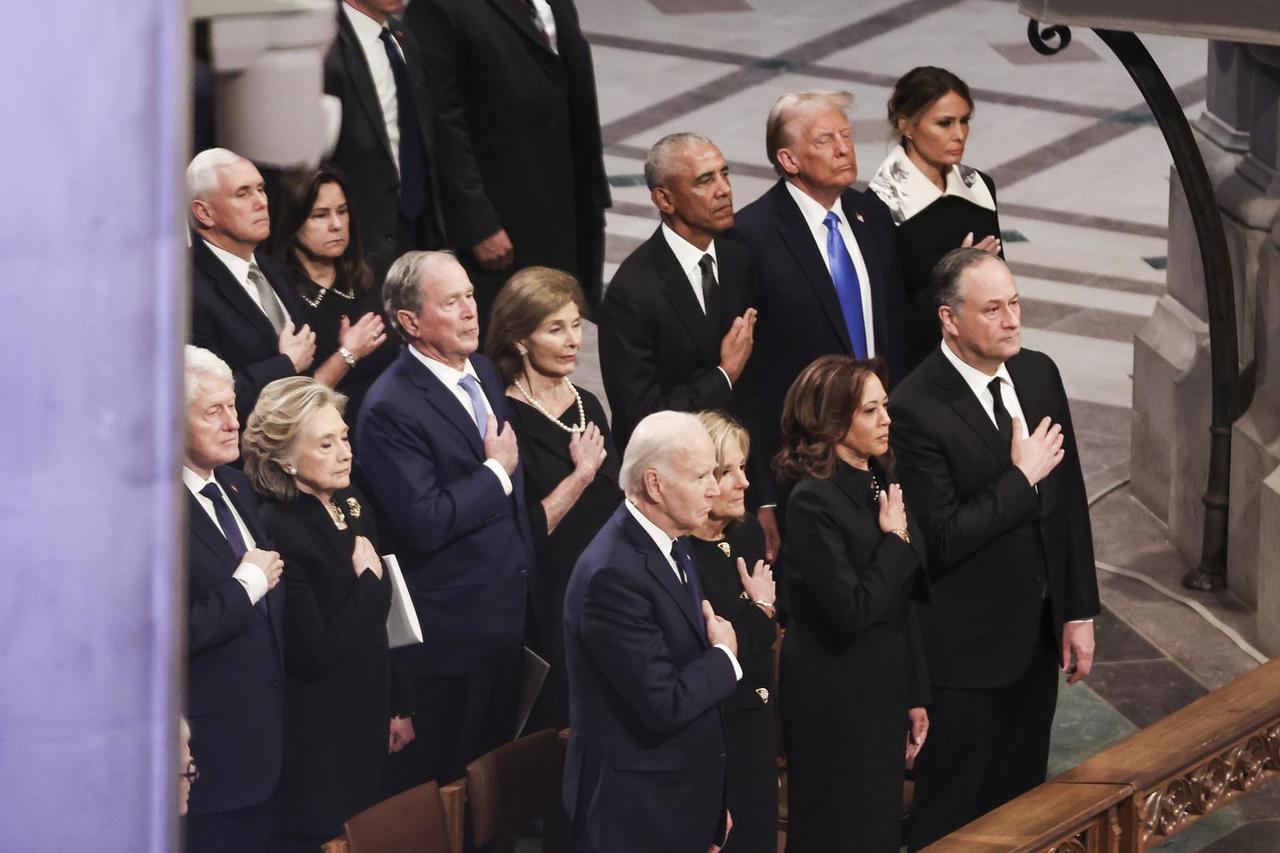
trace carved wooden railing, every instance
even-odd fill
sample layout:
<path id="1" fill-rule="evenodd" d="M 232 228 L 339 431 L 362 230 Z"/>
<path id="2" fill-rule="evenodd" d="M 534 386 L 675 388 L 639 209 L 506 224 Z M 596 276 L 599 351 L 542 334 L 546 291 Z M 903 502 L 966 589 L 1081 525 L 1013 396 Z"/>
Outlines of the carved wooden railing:
<path id="1" fill-rule="evenodd" d="M 1254 790 L 1280 774 L 1280 658 L 1246 674 L 1050 781 L 971 823 L 927 848 L 927 853 L 1032 853 L 1140 853 L 1170 838 L 1216 810 Z"/>

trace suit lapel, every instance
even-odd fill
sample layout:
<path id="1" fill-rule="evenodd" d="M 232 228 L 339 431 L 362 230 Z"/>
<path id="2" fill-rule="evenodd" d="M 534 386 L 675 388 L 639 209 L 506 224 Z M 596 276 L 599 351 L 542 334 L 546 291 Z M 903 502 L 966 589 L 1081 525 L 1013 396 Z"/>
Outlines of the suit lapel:
<path id="1" fill-rule="evenodd" d="M 268 538 L 265 531 L 258 523 L 256 512 L 252 511 L 251 496 L 241 494 L 239 486 L 224 475 L 221 469 L 215 469 L 214 475 L 224 493 L 253 538 L 257 548 L 264 548 L 269 545 Z M 282 651 L 282 623 L 284 586 L 278 583 L 275 588 L 268 591 L 263 600 L 278 652 Z"/>
<path id="2" fill-rule="evenodd" d="M 774 195 L 773 204 L 779 221 L 778 225 L 781 238 L 795 259 L 809 285 L 813 290 L 847 352 L 852 353 L 852 347 L 833 281 L 818 249 L 812 233 L 799 208 L 790 196 L 784 181 L 780 180 L 770 192 Z"/>
<path id="3" fill-rule="evenodd" d="M 481 461 L 485 458 L 483 444 L 475 421 L 470 417 L 460 401 L 427 367 L 419 363 L 406 347 L 402 352 L 400 357 L 411 382 L 424 392 L 427 402 L 438 410 L 442 416 L 460 432 Z M 486 389 L 486 396 L 491 393 Z"/>
<path id="4" fill-rule="evenodd" d="M 695 613 L 688 590 L 680 583 L 665 555 L 661 554 L 653 540 L 634 518 L 624 502 L 617 510 L 619 520 L 626 534 L 644 561 L 645 569 L 672 600 L 687 621 L 703 648 L 707 648 L 706 630 L 700 612 Z"/>
<path id="5" fill-rule="evenodd" d="M 386 154 L 394 163 L 395 159 L 392 153 L 386 128 L 386 122 L 376 91 L 367 59 L 356 35 L 343 10 L 338 9 L 339 32 L 338 38 L 343 54 L 344 63 L 358 99 Z"/>
<path id="6" fill-rule="evenodd" d="M 1038 377 L 1029 371 L 1029 362 L 1018 353 L 1006 363 L 1025 422 L 1026 428 L 1029 432 L 1035 430 L 1042 418 L 1054 415 L 1051 405 L 1042 394 L 1046 384 Z M 1058 480 L 1052 473 L 1036 484 L 1043 500 L 1048 498 L 1056 487 Z"/>
<path id="7" fill-rule="evenodd" d="M 664 283 L 666 298 L 680 323 L 708 364 L 719 364 L 718 337 L 714 332 L 718 327 L 718 319 L 714 321 L 705 314 L 692 290 L 688 276 L 682 268 L 659 228 L 650 241 L 655 254 L 655 270 Z"/>
<path id="8" fill-rule="evenodd" d="M 539 49 L 550 55 L 554 55 L 533 23 L 530 11 L 526 8 L 521 0 L 488 0 L 500 13 L 510 23 Z"/>
<path id="9" fill-rule="evenodd" d="M 227 565 L 231 563 L 234 557 L 230 546 L 225 536 L 193 495 L 187 489 L 188 505 L 188 521 L 192 534 L 214 553 L 220 556 Z"/>
<path id="10" fill-rule="evenodd" d="M 975 433 L 1000 461 L 1007 462 L 1010 458 L 1010 448 L 973 392 L 955 368 L 949 362 L 939 349 L 929 357 L 935 360 L 937 381 L 948 403 L 956 413 Z"/>
<path id="11" fill-rule="evenodd" d="M 258 334 L 275 345 L 278 337 L 265 313 L 252 299 L 241 284 L 236 280 L 230 270 L 208 247 L 200 236 L 192 234 L 194 255 L 197 264 L 213 283 L 216 290 L 243 318 Z M 279 291 L 273 283 L 272 288 Z"/>

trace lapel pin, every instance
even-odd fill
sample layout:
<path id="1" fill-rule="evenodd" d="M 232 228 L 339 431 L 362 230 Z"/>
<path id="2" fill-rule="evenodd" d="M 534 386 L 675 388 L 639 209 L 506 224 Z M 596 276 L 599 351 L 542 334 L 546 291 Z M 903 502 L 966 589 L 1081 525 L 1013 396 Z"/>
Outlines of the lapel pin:
<path id="1" fill-rule="evenodd" d="M 731 557 L 731 545 L 727 542 L 720 542 L 717 546 L 723 553 L 727 557 Z"/>
<path id="2" fill-rule="evenodd" d="M 862 214 L 858 213 L 855 213 L 855 218 L 861 223 L 865 223 L 865 220 Z"/>

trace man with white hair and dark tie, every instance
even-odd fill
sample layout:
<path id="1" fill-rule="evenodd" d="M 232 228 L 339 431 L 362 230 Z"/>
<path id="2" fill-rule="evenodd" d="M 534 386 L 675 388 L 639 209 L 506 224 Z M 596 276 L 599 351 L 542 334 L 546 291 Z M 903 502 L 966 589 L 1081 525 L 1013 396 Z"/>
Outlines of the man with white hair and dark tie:
<path id="1" fill-rule="evenodd" d="M 743 673 L 737 660 L 737 637 L 731 624 L 715 614 L 701 592 L 688 545 L 680 540 L 703 524 L 718 493 L 715 446 L 695 415 L 662 410 L 640 420 L 627 446 L 619 475 L 627 498 L 580 558 L 569 581 L 564 608 L 566 666 L 570 689 L 571 730 L 564 774 L 564 804 L 572 820 L 572 849 L 577 853 L 649 853 L 660 850 L 676 853 L 702 853 L 722 847 L 733 822 L 725 807 L 725 748 L 719 705 L 733 693 Z"/>
<path id="2" fill-rule="evenodd" d="M 256 255 L 256 249 L 267 237 L 271 228 L 263 179 L 253 162 L 225 148 L 203 150 L 193 158 L 186 171 L 192 243 L 192 315 L 191 342 L 220 356 L 233 370 L 237 410 L 250 413 L 262 388 L 272 381 L 308 370 L 315 355 L 315 335 L 305 323 L 298 327 L 294 320 L 302 315 L 302 305 L 287 271 L 270 257 Z"/>

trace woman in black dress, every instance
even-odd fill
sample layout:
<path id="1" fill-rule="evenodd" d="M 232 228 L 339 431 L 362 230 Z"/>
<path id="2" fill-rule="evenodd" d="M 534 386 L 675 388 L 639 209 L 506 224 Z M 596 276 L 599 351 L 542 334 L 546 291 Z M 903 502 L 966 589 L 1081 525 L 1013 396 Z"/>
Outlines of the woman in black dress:
<path id="1" fill-rule="evenodd" d="M 619 460 L 602 406 L 595 396 L 568 380 L 578 364 L 584 296 L 572 275 L 545 267 L 529 267 L 513 275 L 494 300 L 485 348 L 508 383 L 510 420 L 516 432 L 525 481 L 525 492 L 537 559 L 537 573 L 531 589 L 534 648 L 551 666 L 526 731 L 569 726 L 568 687 L 565 679 L 562 605 L 568 578 L 578 558 L 622 500 L 618 477 Z"/>
<path id="2" fill-rule="evenodd" d="M 773 648 L 777 638 L 774 583 L 769 566 L 764 563 L 765 549 L 763 530 L 753 514 L 746 511 L 744 495 L 749 484 L 745 471 L 750 439 L 744 427 L 718 412 L 701 412 L 698 416 L 716 447 L 717 478 L 720 489 L 705 523 L 688 538 L 703 593 L 715 612 L 731 622 L 737 635 L 739 662 L 744 674 L 735 693 L 721 705 L 726 748 L 727 804 L 734 823 L 724 853 L 775 853 L 777 845 L 778 777 L 773 668 Z"/>
<path id="3" fill-rule="evenodd" d="M 298 325 L 309 324 L 317 339 L 312 373 L 318 381 L 343 393 L 349 401 L 346 411 L 349 423 L 353 425 L 365 392 L 398 353 L 398 344 L 388 338 L 382 317 L 381 288 L 363 259 L 356 218 L 351 212 L 343 176 L 333 167 L 323 166 L 318 169 L 286 172 L 274 192 L 270 252 L 288 267 L 303 304 L 303 316 L 293 320 Z"/>
<path id="4" fill-rule="evenodd" d="M 245 472 L 264 497 L 262 522 L 284 560 L 285 754 L 277 807 L 275 850 L 316 853 L 324 842 L 340 834 L 344 821 L 382 799 L 384 758 L 414 738 L 409 709 L 402 704 L 409 691 L 393 689 L 386 626 L 391 588 L 376 549 L 377 536 L 368 502 L 350 483 L 352 456 L 341 412 L 345 398 L 306 376 L 275 380 L 264 389 L 247 421 L 243 440 Z"/>
<path id="5" fill-rule="evenodd" d="M 989 175 L 962 164 L 974 105 L 966 82 L 945 69 L 925 65 L 913 69 L 899 79 L 888 102 L 888 118 L 900 139 L 872 179 L 868 187 L 884 203 L 897 227 L 899 257 L 903 274 L 908 319 L 904 344 L 908 372 L 941 343 L 939 323 L 928 280 L 934 265 L 952 248 L 973 245 L 1003 258 L 994 182 Z"/>
<path id="6" fill-rule="evenodd" d="M 883 363 L 830 354 L 817 359 L 804 370 L 786 395 L 782 418 L 783 444 L 773 464 L 781 478 L 796 483 L 788 498 L 782 555 L 789 617 L 781 651 L 780 694 L 789 788 L 788 853 L 893 853 L 899 849 L 904 765 L 922 747 L 927 728 L 928 687 L 914 604 L 928 596 L 922 541 L 892 475 Z"/>

